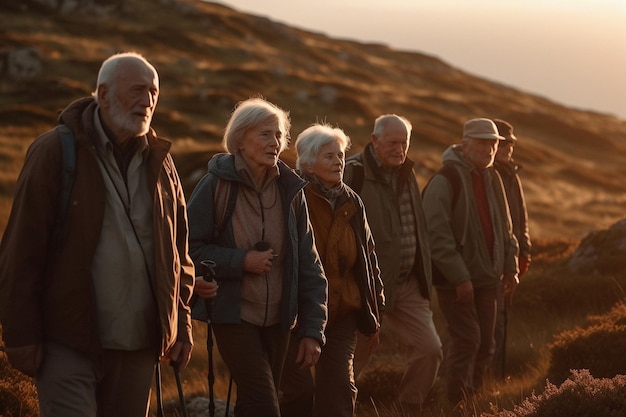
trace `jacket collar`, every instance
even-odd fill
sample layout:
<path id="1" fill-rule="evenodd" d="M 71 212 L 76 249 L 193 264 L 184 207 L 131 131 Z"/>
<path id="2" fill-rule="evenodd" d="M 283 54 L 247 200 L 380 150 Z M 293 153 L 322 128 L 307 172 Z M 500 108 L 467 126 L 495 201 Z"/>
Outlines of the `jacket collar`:
<path id="1" fill-rule="evenodd" d="M 363 151 L 363 156 L 365 160 L 365 166 L 370 168 L 365 170 L 365 175 L 376 181 L 385 183 L 388 182 L 386 172 L 379 160 L 376 157 L 374 151 L 373 146 L 370 142 Z M 399 185 L 405 184 L 409 177 L 412 174 L 415 163 L 407 156 L 403 164 L 394 171 L 394 175 L 397 175 Z"/>
<path id="2" fill-rule="evenodd" d="M 235 164 L 235 159 L 234 155 L 226 153 L 218 153 L 212 157 L 208 164 L 208 172 L 213 174 L 225 180 L 238 182 L 247 184 L 247 181 L 243 181 L 237 172 Z M 287 165 L 283 161 L 279 159 L 277 165 L 278 172 L 279 176 L 276 180 L 278 184 L 289 196 L 293 197 L 306 185 L 306 181 L 300 177 Z"/>

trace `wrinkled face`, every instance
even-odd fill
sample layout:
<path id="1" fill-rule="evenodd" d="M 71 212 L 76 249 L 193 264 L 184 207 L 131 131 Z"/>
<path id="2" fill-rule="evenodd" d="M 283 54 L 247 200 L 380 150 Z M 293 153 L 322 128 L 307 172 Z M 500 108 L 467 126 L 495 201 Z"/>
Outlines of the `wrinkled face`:
<path id="1" fill-rule="evenodd" d="M 314 162 L 307 168 L 308 172 L 313 174 L 317 177 L 321 184 L 328 188 L 330 188 L 342 181 L 345 164 L 345 153 L 338 141 L 334 140 L 335 141 L 322 146 L 317 154 Z"/>
<path id="2" fill-rule="evenodd" d="M 399 121 L 392 121 L 386 125 L 381 135 L 372 135 L 372 144 L 377 157 L 386 169 L 394 169 L 402 165 L 405 161 L 408 152 L 409 144 L 409 139 L 406 127 L 403 122 Z"/>
<path id="3" fill-rule="evenodd" d="M 503 163 L 507 163 L 511 161 L 513 156 L 514 149 L 515 143 L 512 141 L 506 140 L 508 141 L 500 141 L 497 151 L 496 156 L 496 161 Z"/>
<path id="4" fill-rule="evenodd" d="M 493 165 L 498 145 L 499 140 L 495 139 L 483 139 L 467 138 L 463 140 L 463 156 L 478 169 L 484 169 Z"/>
<path id="5" fill-rule="evenodd" d="M 280 145 L 280 139 L 283 133 L 280 131 L 278 119 L 274 116 L 271 116 L 260 123 L 247 129 L 239 145 L 239 152 L 246 162 L 248 166 L 253 173 L 260 173 L 264 170 L 276 166 L 278 161 Z"/>
<path id="6" fill-rule="evenodd" d="M 117 70 L 115 83 L 111 86 L 103 85 L 98 89 L 99 99 L 103 119 L 105 123 L 119 141 L 123 143 L 130 139 L 144 135 L 148 132 L 154 112 L 156 108 L 159 94 L 158 77 L 154 71 L 138 61 L 121 62 Z"/>

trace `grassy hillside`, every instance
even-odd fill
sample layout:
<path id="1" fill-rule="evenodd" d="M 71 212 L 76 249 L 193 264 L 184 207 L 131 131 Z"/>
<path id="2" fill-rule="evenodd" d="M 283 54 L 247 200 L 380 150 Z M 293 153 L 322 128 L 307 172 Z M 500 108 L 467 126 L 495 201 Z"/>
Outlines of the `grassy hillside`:
<path id="1" fill-rule="evenodd" d="M 423 184 L 439 165 L 441 152 L 460 138 L 464 121 L 476 117 L 501 117 L 513 123 L 520 141 L 515 155 L 522 164 L 533 235 L 547 237 L 580 237 L 590 229 L 608 226 L 624 215 L 626 162 L 626 122 L 608 115 L 579 111 L 467 73 L 429 55 L 395 50 L 383 45 L 340 40 L 282 25 L 264 18 L 243 14 L 221 5 L 194 0 L 164 1 L 128 0 L 120 11 L 102 15 L 52 13 L 23 6 L 20 10 L 9 2 L 0 2 L 0 48 L 8 49 L 28 45 L 36 47 L 41 55 L 44 70 L 38 78 L 24 80 L 0 79 L 0 230 L 4 228 L 14 182 L 27 146 L 37 134 L 53 126 L 57 112 L 71 101 L 92 92 L 100 62 L 115 51 L 131 50 L 142 52 L 160 70 L 162 93 L 154 124 L 159 134 L 172 139 L 177 162 L 189 194 L 211 154 L 215 151 L 223 128 L 235 103 L 258 93 L 291 112 L 294 138 L 305 126 L 319 119 L 341 126 L 354 141 L 352 152 L 360 150 L 368 140 L 375 116 L 392 111 L 410 118 L 414 126 L 411 156 L 423 165 L 419 178 Z M 287 162 L 293 162 L 292 150 L 283 155 Z"/>

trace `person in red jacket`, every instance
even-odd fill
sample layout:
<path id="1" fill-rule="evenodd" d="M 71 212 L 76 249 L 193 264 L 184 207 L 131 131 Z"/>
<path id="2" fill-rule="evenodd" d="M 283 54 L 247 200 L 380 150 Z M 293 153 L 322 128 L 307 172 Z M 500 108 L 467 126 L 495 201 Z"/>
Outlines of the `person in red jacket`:
<path id="1" fill-rule="evenodd" d="M 155 365 L 162 356 L 185 368 L 190 358 L 192 343 L 190 300 L 194 283 L 194 266 L 188 253 L 186 205 L 181 182 L 169 151 L 171 143 L 158 137 L 150 125 L 159 97 L 159 79 L 156 69 L 143 57 L 133 52 L 111 55 L 101 66 L 94 95 L 73 102 L 60 114 L 59 121 L 70 129 L 74 140 L 76 167 L 68 207 L 63 214 L 58 208 L 62 186 L 63 153 L 58 128 L 39 136 L 30 147 L 17 183 L 13 206 L 0 248 L 0 316 L 8 359 L 15 368 L 35 378 L 42 416 L 100 416 L 133 417 L 147 415 Z M 64 220 L 59 229 L 56 222 L 61 215 Z"/>

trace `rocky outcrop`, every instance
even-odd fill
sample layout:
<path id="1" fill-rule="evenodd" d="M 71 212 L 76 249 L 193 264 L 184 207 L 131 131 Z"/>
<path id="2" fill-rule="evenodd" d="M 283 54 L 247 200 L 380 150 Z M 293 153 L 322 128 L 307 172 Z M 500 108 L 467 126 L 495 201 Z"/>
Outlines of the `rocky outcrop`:
<path id="1" fill-rule="evenodd" d="M 608 230 L 603 230 L 590 233 L 583 239 L 569 261 L 568 266 L 572 272 L 588 274 L 623 274 L 626 269 L 626 218 L 612 225 Z"/>
<path id="2" fill-rule="evenodd" d="M 108 15 L 114 12 L 122 10 L 125 5 L 123 0 L 23 0 L 19 2 L 0 2 L 0 8 L 25 12 L 53 13 L 62 14 L 85 13 L 97 15 Z"/>
<path id="3" fill-rule="evenodd" d="M 209 399 L 204 397 L 197 397 L 192 399 L 191 399 L 187 405 L 190 417 L 200 417 L 209 416 L 208 409 Z M 226 415 L 226 402 L 222 400 L 216 399 L 215 402 L 215 416 L 223 417 L 230 417 L 234 416 L 234 404 L 229 405 L 228 415 Z"/>
<path id="4" fill-rule="evenodd" d="M 0 79 L 18 80 L 31 79 L 40 76 L 42 72 L 42 62 L 41 55 L 36 48 L 29 46 L 0 50 Z"/>

